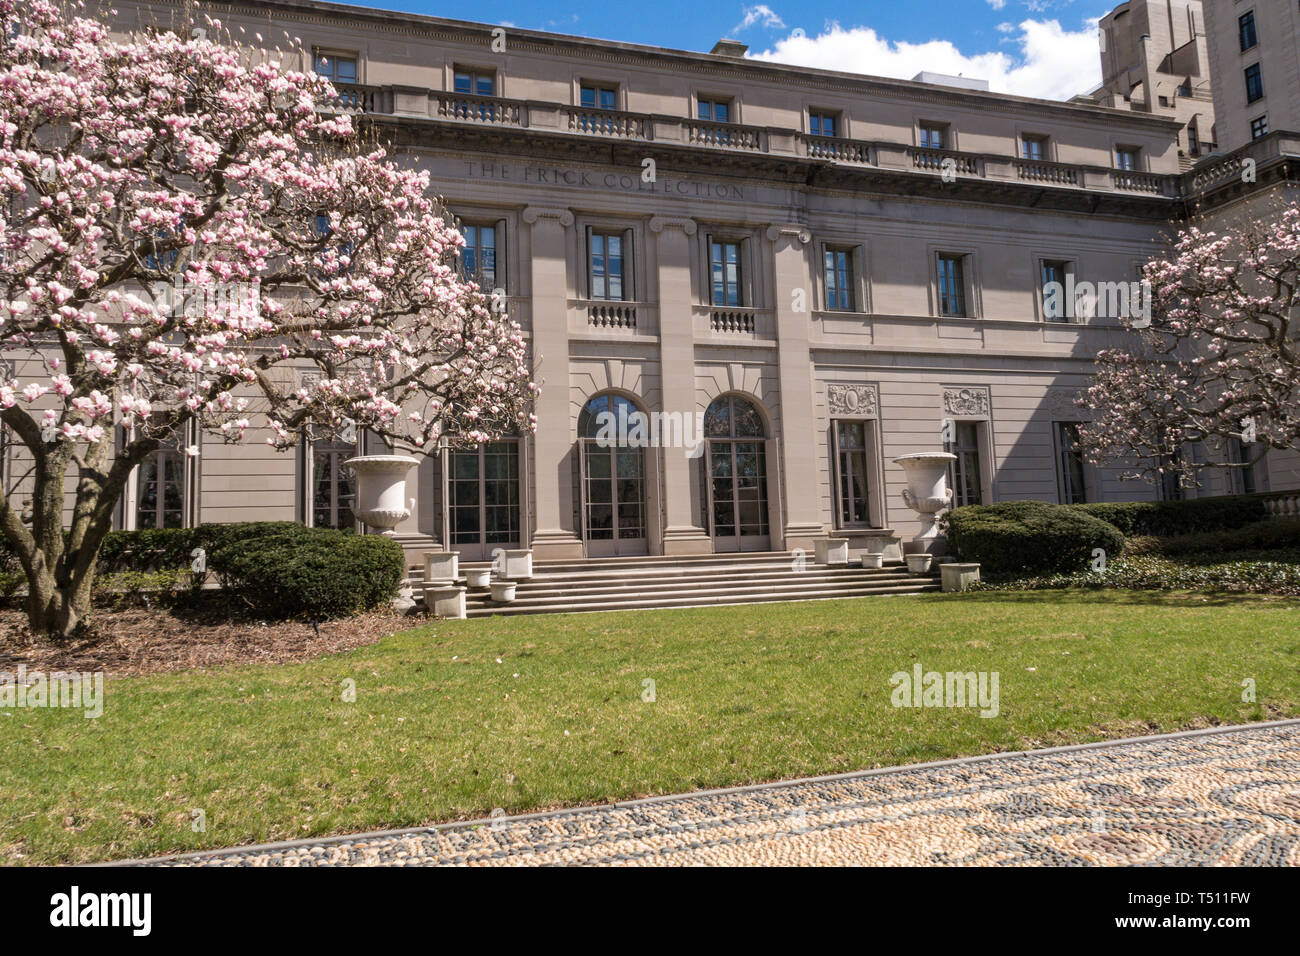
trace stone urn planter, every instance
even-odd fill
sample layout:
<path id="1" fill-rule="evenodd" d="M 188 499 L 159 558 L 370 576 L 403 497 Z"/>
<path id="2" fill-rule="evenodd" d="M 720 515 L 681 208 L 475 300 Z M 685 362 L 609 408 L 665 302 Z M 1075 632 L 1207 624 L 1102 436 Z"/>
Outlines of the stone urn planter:
<path id="1" fill-rule="evenodd" d="M 467 569 L 465 573 L 467 587 L 473 590 L 482 590 L 487 589 L 490 585 L 491 569 Z"/>
<path id="2" fill-rule="evenodd" d="M 533 551 L 528 549 L 520 550 L 505 550 L 505 555 L 503 576 L 506 580 L 516 582 L 531 579 L 533 575 Z"/>
<path id="3" fill-rule="evenodd" d="M 864 552 L 861 556 L 861 564 L 863 568 L 870 569 L 879 569 L 883 568 L 884 558 L 883 552 Z"/>
<path id="4" fill-rule="evenodd" d="M 942 452 L 908 454 L 893 460 L 903 468 L 907 481 L 903 494 L 905 504 L 919 515 L 922 528 L 905 550 L 909 553 L 937 555 L 943 553 L 946 543 L 938 531 L 937 516 L 950 505 L 952 494 L 947 485 L 948 468 L 956 459 L 955 455 Z"/>
<path id="5" fill-rule="evenodd" d="M 849 562 L 848 552 L 849 542 L 847 538 L 827 538 L 814 541 L 816 564 L 830 566 L 847 566 Z"/>
<path id="6" fill-rule="evenodd" d="M 514 581 L 498 581 L 491 583 L 491 598 L 494 603 L 511 603 L 515 601 L 517 585 Z"/>
<path id="7" fill-rule="evenodd" d="M 395 455 L 375 455 L 349 459 L 343 463 L 355 472 L 357 479 L 357 514 L 366 525 L 386 536 L 395 536 L 394 527 L 411 516 L 415 500 L 411 498 L 408 507 L 405 488 L 407 472 L 419 463 L 414 457 Z"/>
<path id="8" fill-rule="evenodd" d="M 424 552 L 424 580 L 426 584 L 439 582 L 451 584 L 458 578 L 458 565 L 459 553 L 447 551 Z"/>
<path id="9" fill-rule="evenodd" d="M 466 618 L 465 588 L 457 586 L 436 585 L 427 587 L 424 592 L 426 608 L 433 614 L 441 618 L 454 620 Z"/>
<path id="10" fill-rule="evenodd" d="M 924 575 L 930 572 L 933 560 L 933 556 L 929 554 L 909 554 L 906 558 L 907 565 L 910 573 L 914 575 Z"/>

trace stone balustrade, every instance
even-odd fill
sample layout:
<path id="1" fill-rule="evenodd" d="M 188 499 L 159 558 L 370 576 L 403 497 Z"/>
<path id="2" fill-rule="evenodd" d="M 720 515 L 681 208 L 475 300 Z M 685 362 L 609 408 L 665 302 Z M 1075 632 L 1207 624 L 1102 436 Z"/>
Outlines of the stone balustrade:
<path id="1" fill-rule="evenodd" d="M 917 147 L 904 144 L 814 136 L 791 130 L 702 121 L 687 118 L 578 107 L 562 104 L 453 93 L 351 85 L 339 87 L 339 98 L 321 108 L 356 114 L 371 113 L 491 127 L 543 130 L 587 137 L 636 142 L 660 142 L 736 152 L 796 156 L 846 166 L 938 175 L 950 171 L 963 179 L 1004 180 L 1065 189 L 1118 192 L 1168 198 L 1180 197 L 1185 189 L 1211 185 L 1241 169 L 1240 157 L 1200 167 L 1184 176 L 1023 159 L 1019 157 Z"/>

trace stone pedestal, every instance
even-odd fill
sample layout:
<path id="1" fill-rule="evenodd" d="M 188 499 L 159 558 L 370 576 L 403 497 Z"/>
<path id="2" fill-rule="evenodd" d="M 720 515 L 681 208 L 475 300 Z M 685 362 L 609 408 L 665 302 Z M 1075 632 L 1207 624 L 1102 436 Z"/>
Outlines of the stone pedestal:
<path id="1" fill-rule="evenodd" d="M 524 550 L 505 550 L 504 578 L 509 581 L 520 581 L 532 579 L 533 573 L 533 550 L 522 549 Z"/>
<path id="2" fill-rule="evenodd" d="M 456 551 L 424 552 L 424 580 L 425 584 L 440 583 L 453 583 L 458 577 L 458 560 L 459 556 Z"/>
<path id="3" fill-rule="evenodd" d="M 941 565 L 942 588 L 943 592 L 960 592 L 968 590 L 970 586 L 980 581 L 980 563 L 961 563 L 953 562 Z"/>
<path id="4" fill-rule="evenodd" d="M 466 588 L 457 586 L 434 585 L 425 588 L 424 594 L 426 606 L 435 616 L 451 620 L 466 618 Z"/>
<path id="5" fill-rule="evenodd" d="M 933 561 L 933 557 L 929 554 L 909 554 L 906 559 L 907 565 L 910 573 L 914 575 L 924 575 L 930 572 Z"/>
<path id="6" fill-rule="evenodd" d="M 472 590 L 483 590 L 488 588 L 490 584 L 491 573 L 491 569 L 475 569 L 465 571 L 466 583 L 467 587 Z"/>
<path id="7" fill-rule="evenodd" d="M 491 598 L 494 603 L 512 603 L 516 598 L 516 594 L 517 584 L 512 581 L 500 581 L 491 583 Z"/>
<path id="8" fill-rule="evenodd" d="M 842 538 L 822 538 L 815 541 L 815 560 L 818 565 L 833 566 L 847 566 L 849 561 L 848 554 L 848 539 Z"/>

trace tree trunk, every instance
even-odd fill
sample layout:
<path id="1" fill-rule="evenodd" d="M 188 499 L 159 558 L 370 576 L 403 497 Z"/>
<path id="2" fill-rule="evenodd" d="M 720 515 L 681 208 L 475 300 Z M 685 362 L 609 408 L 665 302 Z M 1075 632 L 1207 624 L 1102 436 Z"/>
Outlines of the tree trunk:
<path id="1" fill-rule="evenodd" d="M 90 599 L 92 574 L 84 573 L 67 582 L 56 582 L 51 574 L 39 574 L 35 583 L 29 579 L 30 591 L 27 608 L 30 628 L 34 634 L 57 640 L 65 640 L 72 637 L 78 627 L 89 614 L 91 607 Z"/>

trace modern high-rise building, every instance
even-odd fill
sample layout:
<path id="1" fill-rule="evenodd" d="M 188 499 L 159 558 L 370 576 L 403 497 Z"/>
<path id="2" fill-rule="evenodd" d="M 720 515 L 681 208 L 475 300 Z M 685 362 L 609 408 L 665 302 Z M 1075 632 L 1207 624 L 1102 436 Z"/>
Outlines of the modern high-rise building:
<path id="1" fill-rule="evenodd" d="M 1047 309 L 1043 287 L 1052 280 L 1132 284 L 1194 200 L 1201 211 L 1238 204 L 1243 190 L 1293 182 L 1300 142 L 1275 134 L 1262 180 L 1247 188 L 1210 160 L 1187 173 L 1185 160 L 1215 136 L 1198 2 L 1130 2 L 1107 17 L 1108 87 L 1126 104 L 1063 103 L 942 85 L 754 61 L 728 41 L 705 53 L 521 30 L 306 0 L 222 3 L 222 22 L 245 35 L 301 37 L 303 63 L 335 81 L 343 108 L 393 142 L 396 153 L 426 169 L 465 229 L 467 263 L 506 298 L 529 341 L 542 385 L 536 433 L 470 449 L 432 449 L 409 478 L 415 509 L 396 531 L 412 553 L 443 546 L 480 560 L 496 548 L 531 547 L 539 559 L 806 549 L 830 533 L 857 549 L 886 530 L 908 537 L 918 528 L 895 457 L 918 451 L 951 450 L 956 505 L 1023 498 L 1075 503 L 1300 487 L 1296 456 L 1273 455 L 1244 478 L 1212 475 L 1202 489 L 1158 488 L 1082 462 L 1072 436 L 1085 415 L 1075 404 L 1099 350 L 1123 341 L 1119 316 Z M 186 435 L 140 468 L 119 519 L 124 528 L 266 518 L 351 527 L 354 488 L 341 462 L 358 450 L 342 436 L 307 435 L 296 454 L 271 451 L 253 430 L 245 446 Z M 704 420 L 705 446 L 694 458 L 681 447 L 609 447 L 594 439 L 598 412 L 622 409 Z M 115 3 L 121 29 L 173 24 L 182 3 Z M 1266 72 L 1267 109 L 1295 108 L 1300 97 Z M 1294 78 L 1294 31 L 1288 60 L 1267 69 Z"/>
<path id="2" fill-rule="evenodd" d="M 1175 118 L 1181 127 L 1178 145 L 1182 166 L 1186 169 L 1201 157 L 1213 153 L 1217 142 L 1215 109 L 1201 0 L 1128 0 L 1100 20 L 1100 49 L 1103 85 L 1083 99 L 1116 109 L 1125 109 Z"/>
<path id="3" fill-rule="evenodd" d="M 1275 131 L 1300 131 L 1300 5 L 1286 0 L 1217 0 L 1206 4 L 1205 17 L 1211 69 L 1215 78 L 1214 91 L 1221 150 L 1227 152 Z"/>

